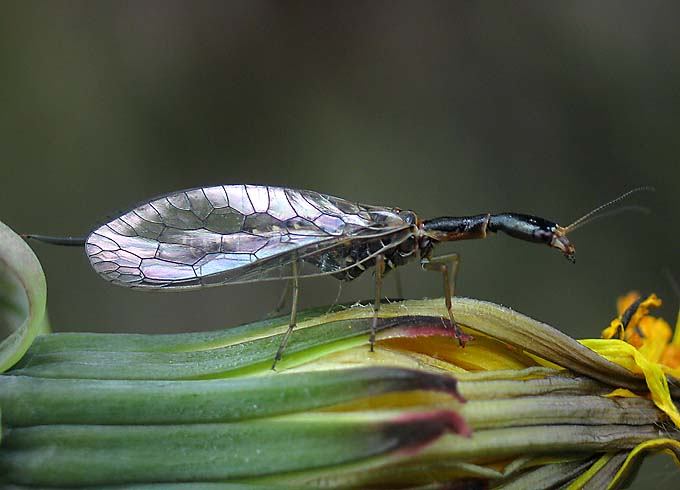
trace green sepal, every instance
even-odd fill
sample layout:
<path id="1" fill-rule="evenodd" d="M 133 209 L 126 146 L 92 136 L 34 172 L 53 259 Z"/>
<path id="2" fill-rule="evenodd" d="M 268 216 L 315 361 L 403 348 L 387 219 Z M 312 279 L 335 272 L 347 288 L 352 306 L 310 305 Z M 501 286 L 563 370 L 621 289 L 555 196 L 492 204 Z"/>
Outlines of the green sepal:
<path id="1" fill-rule="evenodd" d="M 153 381 L 50 379 L 21 376 L 0 376 L 0 404 L 3 408 L 4 424 L 13 427 L 56 424 L 170 424 L 223 422 L 266 417 L 327 407 L 385 393 L 424 390 L 448 393 L 462 401 L 456 390 L 457 382 L 452 376 L 391 367 L 376 367 L 273 374 L 264 376 L 198 381 Z"/>
<path id="2" fill-rule="evenodd" d="M 36 347 L 30 349 L 11 373 L 35 377 L 109 379 L 203 379 L 224 378 L 269 372 L 275 355 L 286 329 L 280 320 L 265 327 L 261 322 L 235 327 L 239 334 L 235 339 L 229 330 L 220 332 L 221 340 L 211 334 L 209 344 L 201 344 L 199 340 L 207 334 L 179 334 L 181 341 L 170 336 L 160 336 L 165 345 L 191 345 L 198 350 L 188 351 L 164 350 L 152 343 L 158 336 L 150 335 L 106 334 L 55 334 L 36 341 Z M 354 318 L 341 318 L 342 314 L 315 318 L 295 328 L 282 359 L 276 366 L 281 369 L 297 366 L 332 353 L 367 343 L 373 319 L 369 308 L 354 312 Z M 375 330 L 380 331 L 408 324 L 410 331 L 421 329 L 429 334 L 434 326 L 442 330 L 440 317 L 427 316 L 380 318 Z M 129 349 L 133 343 L 154 350 L 114 350 L 126 342 Z M 73 347 L 71 341 L 86 349 L 81 351 Z M 243 341 L 243 336 L 252 339 Z M 356 312 L 364 315 L 358 318 Z M 219 342 L 222 347 L 214 347 Z"/>
<path id="3" fill-rule="evenodd" d="M 563 488 L 563 485 L 569 482 L 581 474 L 589 468 L 597 458 L 593 457 L 572 461 L 544 464 L 534 467 L 522 472 L 518 475 L 507 479 L 492 487 L 495 490 L 515 490 Z"/>
<path id="4" fill-rule="evenodd" d="M 0 471 L 10 483 L 50 486 L 110 485 L 131 482 L 191 482 L 240 481 L 284 474 L 296 474 L 301 477 L 310 472 L 327 471 L 388 456 L 395 461 L 410 457 L 449 432 L 459 432 L 469 436 L 469 429 L 455 412 L 440 410 L 436 411 L 379 415 L 324 413 L 296 415 L 234 423 L 210 424 L 131 426 L 73 425 L 56 425 L 9 429 L 5 433 Z"/>

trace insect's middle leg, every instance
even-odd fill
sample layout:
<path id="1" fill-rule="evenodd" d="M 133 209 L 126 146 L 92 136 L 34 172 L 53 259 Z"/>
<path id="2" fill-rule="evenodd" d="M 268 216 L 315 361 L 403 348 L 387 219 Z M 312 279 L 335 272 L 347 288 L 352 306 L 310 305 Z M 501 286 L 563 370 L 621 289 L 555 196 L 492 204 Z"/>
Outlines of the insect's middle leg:
<path id="1" fill-rule="evenodd" d="M 292 269 L 292 299 L 291 314 L 288 328 L 277 350 L 271 369 L 274 370 L 277 362 L 281 360 L 284 351 L 294 328 L 295 328 L 297 321 L 298 295 L 299 291 L 298 263 L 296 259 L 291 265 Z"/>
<path id="2" fill-rule="evenodd" d="M 269 318 L 277 316 L 282 313 L 285 308 L 291 285 L 293 279 L 287 279 L 284 287 L 277 303 L 274 309 L 268 313 L 267 317 Z"/>
<path id="3" fill-rule="evenodd" d="M 431 258 L 422 258 L 421 265 L 424 270 L 433 271 L 441 273 L 443 280 L 444 298 L 450 321 L 461 346 L 471 337 L 461 330 L 455 321 L 452 309 L 452 297 L 454 293 L 459 261 L 459 254 L 453 253 L 442 256 Z"/>
<path id="4" fill-rule="evenodd" d="M 370 351 L 373 352 L 374 348 L 378 318 L 378 314 L 380 309 L 382 294 L 382 286 L 385 269 L 385 258 L 383 254 L 378 254 L 375 258 L 376 261 L 375 266 L 375 275 L 376 279 L 375 290 L 375 300 L 373 310 L 373 320 L 371 326 L 369 341 L 370 345 Z"/>
<path id="5" fill-rule="evenodd" d="M 326 312 L 326 315 L 330 314 L 332 311 L 339 303 L 342 292 L 342 282 L 338 282 L 338 291 L 334 300 Z"/>
<path id="6" fill-rule="evenodd" d="M 395 269 L 391 272 L 394 277 L 395 281 L 396 297 L 401 301 L 404 297 L 400 269 Z"/>

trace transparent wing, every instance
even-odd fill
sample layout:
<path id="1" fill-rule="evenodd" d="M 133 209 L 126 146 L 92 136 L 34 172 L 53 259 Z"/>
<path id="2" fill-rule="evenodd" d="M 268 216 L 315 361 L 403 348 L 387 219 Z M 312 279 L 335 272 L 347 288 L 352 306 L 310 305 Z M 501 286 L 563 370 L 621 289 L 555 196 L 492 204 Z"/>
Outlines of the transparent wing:
<path id="1" fill-rule="evenodd" d="M 375 253 L 394 246 L 410 236 L 410 227 L 394 209 L 358 204 L 314 192 L 266 186 L 229 185 L 193 189 L 169 194 L 144 203 L 93 231 L 87 238 L 86 251 L 94 269 L 107 280 L 122 286 L 162 289 L 169 288 L 196 288 L 226 284 L 281 279 L 291 276 L 288 265 L 297 260 L 308 266 L 299 271 L 301 276 L 333 274 L 344 269 L 341 261 L 330 262 L 321 258 L 338 255 L 355 240 L 362 239 L 377 245 Z"/>

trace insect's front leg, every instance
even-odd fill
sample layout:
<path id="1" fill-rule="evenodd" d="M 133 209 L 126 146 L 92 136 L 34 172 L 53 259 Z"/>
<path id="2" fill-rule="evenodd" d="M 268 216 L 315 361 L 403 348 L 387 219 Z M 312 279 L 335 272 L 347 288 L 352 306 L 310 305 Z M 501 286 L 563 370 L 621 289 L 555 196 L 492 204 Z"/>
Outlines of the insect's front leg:
<path id="1" fill-rule="evenodd" d="M 433 257 L 421 259 L 421 265 L 423 269 L 442 273 L 444 281 L 444 285 L 445 297 L 454 297 L 460 260 L 460 255 L 454 252 L 449 254 Z"/>
<path id="2" fill-rule="evenodd" d="M 373 310 L 373 320 L 371 326 L 370 336 L 369 340 L 370 346 L 370 351 L 373 352 L 374 348 L 378 318 L 378 314 L 380 309 L 382 294 L 382 286 L 385 269 L 385 258 L 383 254 L 378 254 L 375 258 L 375 276 L 376 280 L 375 289 L 375 300 Z"/>
<path id="3" fill-rule="evenodd" d="M 465 333 L 460 329 L 455 320 L 452 309 L 452 298 L 455 288 L 455 281 L 457 276 L 459 261 L 459 254 L 453 253 L 442 256 L 430 258 L 424 257 L 421 260 L 421 265 L 424 270 L 442 273 L 445 302 L 451 324 L 455 331 L 456 338 L 458 339 L 460 345 L 464 346 L 465 342 L 471 339 L 471 336 Z"/>
<path id="4" fill-rule="evenodd" d="M 277 362 L 281 360 L 283 353 L 294 328 L 295 328 L 297 321 L 298 295 L 299 291 L 298 263 L 297 259 L 291 264 L 292 272 L 292 276 L 291 280 L 292 284 L 292 300 L 291 313 L 288 330 L 286 332 L 277 350 L 271 369 L 274 370 Z"/>

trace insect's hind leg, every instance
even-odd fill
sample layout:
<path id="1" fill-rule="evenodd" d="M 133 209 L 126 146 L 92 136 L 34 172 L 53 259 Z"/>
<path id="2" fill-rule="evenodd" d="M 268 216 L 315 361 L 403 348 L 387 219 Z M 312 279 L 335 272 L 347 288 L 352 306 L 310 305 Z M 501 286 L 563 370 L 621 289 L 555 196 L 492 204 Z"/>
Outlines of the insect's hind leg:
<path id="1" fill-rule="evenodd" d="M 292 302 L 290 319 L 288 328 L 277 350 L 271 369 L 275 370 L 277 362 L 281 360 L 284 351 L 294 328 L 295 328 L 297 321 L 298 295 L 299 291 L 298 263 L 296 259 L 291 265 L 292 269 Z"/>
<path id="2" fill-rule="evenodd" d="M 455 321 L 452 309 L 452 299 L 455 289 L 455 281 L 457 277 L 458 267 L 460 258 L 458 253 L 453 253 L 442 256 L 430 258 L 422 258 L 421 265 L 424 270 L 432 271 L 441 273 L 443 278 L 444 298 L 449 317 L 450 322 L 455 331 L 456 338 L 458 339 L 460 345 L 464 346 L 465 342 L 471 339 L 471 336 L 463 332 Z"/>
<path id="3" fill-rule="evenodd" d="M 373 352 L 374 348 L 378 318 L 381 303 L 383 278 L 385 271 L 385 258 L 383 254 L 378 254 L 375 258 L 375 275 L 376 279 L 375 290 L 375 299 L 373 309 L 373 319 L 371 326 L 369 341 L 370 345 L 370 351 Z"/>

